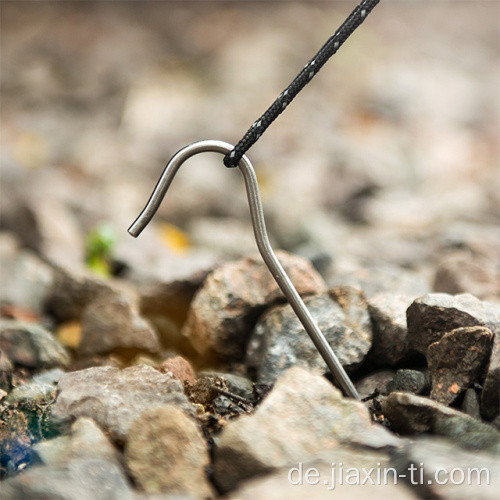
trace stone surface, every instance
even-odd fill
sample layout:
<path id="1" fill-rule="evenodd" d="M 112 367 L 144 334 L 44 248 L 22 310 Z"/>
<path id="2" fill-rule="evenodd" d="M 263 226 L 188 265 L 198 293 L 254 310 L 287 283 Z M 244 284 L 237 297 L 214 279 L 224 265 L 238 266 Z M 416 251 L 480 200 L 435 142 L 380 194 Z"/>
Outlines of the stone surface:
<path id="1" fill-rule="evenodd" d="M 441 339 L 444 334 L 456 328 L 474 326 L 484 326 L 490 329 L 493 333 L 500 332 L 500 304 L 496 304 L 482 301 L 469 294 L 452 295 L 441 293 L 435 293 L 426 295 L 415 300 L 407 310 L 408 337 L 411 347 L 425 356 L 429 345 Z"/>
<path id="2" fill-rule="evenodd" d="M 392 429 L 396 432 L 403 434 L 431 433 L 453 439 L 455 443 L 464 448 L 475 450 L 489 450 L 500 453 L 500 433 L 491 426 L 478 421 L 467 415 L 428 398 L 401 392 L 394 392 L 389 395 L 382 404 L 382 409 L 385 416 L 389 421 Z"/>
<path id="3" fill-rule="evenodd" d="M 389 468 L 389 459 L 382 454 L 363 450 L 362 452 L 345 448 L 335 449 L 335 454 L 324 454 L 319 458 L 312 461 L 295 463 L 294 465 L 261 477 L 249 480 L 228 496 L 228 500 L 252 500 L 256 499 L 277 500 L 301 500 L 305 499 L 322 500 L 328 500 L 332 498 L 340 498 L 348 500 L 364 500 L 368 498 L 378 500 L 415 500 L 419 497 L 400 481 L 396 484 L 392 481 L 390 475 L 386 485 L 381 480 L 377 485 L 377 469 L 383 474 L 384 468 Z M 351 479 L 346 481 L 347 473 L 353 473 Z M 366 480 L 365 471 L 370 475 Z M 358 470 L 358 480 L 356 474 Z"/>
<path id="4" fill-rule="evenodd" d="M 428 347 L 427 356 L 432 387 L 431 398 L 445 404 L 450 404 L 466 389 L 474 384 L 482 385 L 490 359 L 493 342 L 493 336 L 490 330 L 484 327 L 466 327 L 456 329 L 446 333 L 441 339 Z"/>
<path id="5" fill-rule="evenodd" d="M 16 199 L 8 206 L 3 214 L 3 226 L 11 230 L 25 246 L 54 263 L 61 265 L 67 265 L 71 267 L 80 267 L 84 259 L 84 238 L 78 221 L 73 212 L 67 204 L 63 203 L 54 196 L 50 197 L 41 195 L 37 190 L 33 190 L 29 197 Z"/>
<path id="6" fill-rule="evenodd" d="M 38 402 L 46 401 L 51 399 L 55 396 L 56 388 L 58 381 L 64 372 L 58 368 L 54 368 L 45 372 L 42 372 L 36 375 L 29 381 L 13 389 L 8 396 L 7 401 L 11 403 L 18 403 L 23 401 Z"/>
<path id="7" fill-rule="evenodd" d="M 373 344 L 368 356 L 369 361 L 376 366 L 393 366 L 402 361 L 409 351 L 408 336 L 406 321 L 406 311 L 413 300 L 410 295 L 397 294 L 392 292 L 382 292 L 373 295 L 367 298 L 369 312 L 373 326 Z"/>
<path id="8" fill-rule="evenodd" d="M 474 252 L 456 251 L 443 257 L 437 264 L 434 279 L 433 288 L 436 292 L 440 292 L 452 294 L 470 293 L 482 300 L 489 300 L 498 299 L 500 295 L 500 279 L 497 255 L 494 254 L 493 258 L 483 255 L 478 255 Z"/>
<path id="9" fill-rule="evenodd" d="M 173 377 L 182 382 L 188 381 L 194 383 L 196 379 L 196 375 L 192 366 L 184 357 L 180 356 L 175 356 L 164 361 L 158 368 L 159 371 L 163 373 L 171 373 Z"/>
<path id="10" fill-rule="evenodd" d="M 66 366 L 69 362 L 70 358 L 65 350 L 46 329 L 39 325 L 33 323 L 21 322 L 14 320 L 0 320 L 0 350 L 15 364 L 31 368 L 45 368 L 61 366 Z"/>
<path id="11" fill-rule="evenodd" d="M 422 277 L 419 273 L 403 268 L 385 264 L 365 266 L 356 269 L 355 271 L 335 277 L 327 283 L 332 286 L 349 285 L 361 289 L 368 300 L 377 295 L 394 294 L 406 297 L 419 297 L 431 291 L 430 285 Z"/>
<path id="12" fill-rule="evenodd" d="M 105 280 L 86 271 L 56 267 L 55 269 L 53 285 L 48 294 L 45 305 L 49 312 L 60 321 L 79 320 L 86 306 L 95 300 L 102 294 L 108 293 L 112 291 L 114 286 L 110 280 Z"/>
<path id="13" fill-rule="evenodd" d="M 244 355 L 247 340 L 258 317 L 265 307 L 278 300 L 284 301 L 281 291 L 259 255 L 224 264 L 209 275 L 201 288 L 194 297 L 183 333 L 189 340 L 202 361 L 218 360 L 223 361 L 241 361 Z M 304 294 L 318 293 L 325 289 L 325 283 L 307 260 L 281 251 L 276 254 L 299 293 Z"/>
<path id="14" fill-rule="evenodd" d="M 89 500 L 98 496 L 111 500 L 133 500 L 133 494 L 127 479 L 122 469 L 116 463 L 100 459 L 76 459 L 64 464 L 49 466 L 35 466 L 16 476 L 3 482 L 0 486 L 0 491 L 3 499 L 18 499 Z"/>
<path id="15" fill-rule="evenodd" d="M 0 303 L 26 308 L 38 314 L 42 313 L 45 300 L 54 278 L 54 272 L 52 268 L 41 260 L 33 253 L 21 250 L 16 240 L 9 233 L 0 233 L 0 281 L 2 285 L 0 289 Z"/>
<path id="16" fill-rule="evenodd" d="M 438 498 L 448 500 L 462 500 L 466 498 L 481 500 L 497 500 L 500 487 L 500 463 L 498 458 L 486 453 L 471 452 L 462 449 L 446 440 L 429 437 L 420 437 L 407 443 L 393 453 L 390 465 L 396 469 L 400 477 L 404 477 L 403 481 L 417 493 L 420 498 Z"/>
<path id="17" fill-rule="evenodd" d="M 386 393 L 387 384 L 393 380 L 395 374 L 394 370 L 381 370 L 367 375 L 355 383 L 356 388 L 360 397 L 360 398 L 364 398 L 372 394 L 376 391 L 384 396 Z"/>
<path id="18" fill-rule="evenodd" d="M 387 384 L 387 393 L 401 391 L 410 392 L 416 394 L 422 394 L 429 386 L 428 379 L 425 374 L 418 370 L 406 369 L 399 369 L 396 373 L 393 379 Z"/>
<path id="19" fill-rule="evenodd" d="M 496 328 L 491 356 L 486 377 L 481 395 L 481 413 L 483 417 L 490 420 L 500 417 L 500 332 Z"/>
<path id="20" fill-rule="evenodd" d="M 461 406 L 461 410 L 465 413 L 472 417 L 478 419 L 476 420 L 481 420 L 480 405 L 479 397 L 475 389 L 470 388 L 465 390 L 464 398 Z"/>
<path id="21" fill-rule="evenodd" d="M 211 488 L 204 469 L 209 465 L 209 456 L 206 441 L 194 420 L 177 408 L 171 405 L 164 405 L 144 412 L 133 424 L 129 431 L 125 451 L 125 456 L 127 467 L 135 481 L 142 489 L 148 492 L 167 492 L 171 494 L 185 494 L 197 499 L 212 498 Z"/>
<path id="22" fill-rule="evenodd" d="M 52 418 L 56 421 L 65 421 L 72 418 L 87 417 L 92 418 L 115 442 L 123 443 L 132 423 L 144 411 L 168 403 L 172 403 L 188 413 L 192 411 L 190 403 L 186 399 L 179 381 L 148 366 L 140 365 L 121 370 L 111 367 L 96 367 L 65 374 L 59 381 L 58 386 L 59 393 L 52 412 Z"/>
<path id="23" fill-rule="evenodd" d="M 246 363 L 249 368 L 256 373 L 257 380 L 261 383 L 272 383 L 289 367 L 297 365 L 320 374 L 328 372 L 328 367 L 289 304 L 276 306 L 267 311 L 258 321 L 248 346 Z M 371 326 L 364 299 L 353 289 L 344 288 L 343 308 L 330 294 L 309 296 L 304 299 L 304 303 L 332 348 L 340 362 L 348 372 L 360 365 L 371 347 Z"/>
<path id="24" fill-rule="evenodd" d="M 201 372 L 200 377 L 219 377 L 223 378 L 226 382 L 228 390 L 232 393 L 249 400 L 252 400 L 254 396 L 253 389 L 253 385 L 252 381 L 247 378 L 243 376 L 230 373 L 220 372 Z"/>
<path id="25" fill-rule="evenodd" d="M 151 353 L 157 353 L 161 349 L 157 334 L 150 324 L 139 313 L 136 301 L 124 295 L 112 292 L 104 294 L 86 306 L 81 317 L 82 332 L 79 350 L 83 355 L 106 354 L 114 351 L 129 352 L 130 357 L 140 351 L 145 351 Z"/>
<path id="26" fill-rule="evenodd" d="M 214 460 L 214 477 L 218 487 L 225 491 L 233 490 L 242 480 L 302 461 L 305 462 L 321 452 L 334 452 L 342 443 L 346 443 L 376 449 L 381 449 L 398 445 L 399 440 L 383 428 L 373 423 L 365 406 L 360 402 L 343 398 L 340 392 L 324 378 L 310 373 L 298 367 L 292 367 L 276 382 L 272 391 L 257 408 L 252 416 L 243 416 L 229 423 L 217 439 Z"/>
<path id="27" fill-rule="evenodd" d="M 116 448 L 111 444 L 106 436 L 93 420 L 88 418 L 83 417 L 76 420 L 72 425 L 69 435 L 55 438 L 37 443 L 33 446 L 34 457 L 35 462 L 44 465 L 63 465 L 72 460 L 86 460 L 97 459 L 114 463 L 118 466 L 120 463 L 119 454 Z"/>

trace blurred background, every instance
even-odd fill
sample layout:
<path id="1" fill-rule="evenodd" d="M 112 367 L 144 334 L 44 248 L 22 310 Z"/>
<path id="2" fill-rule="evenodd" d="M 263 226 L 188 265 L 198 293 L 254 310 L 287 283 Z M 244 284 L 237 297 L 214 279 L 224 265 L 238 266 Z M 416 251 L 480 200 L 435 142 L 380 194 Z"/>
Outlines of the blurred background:
<path id="1" fill-rule="evenodd" d="M 221 155 L 205 154 L 192 159 L 178 174 L 157 216 L 137 241 L 126 231 L 146 202 L 166 162 L 178 149 L 193 141 L 216 138 L 235 144 L 345 19 L 357 1 L 301 1 L 153 2 L 141 1 L 31 2 L 1 1 L 1 230 L 12 234 L 24 246 L 60 266 L 93 267 L 95 271 L 137 280 L 166 279 L 256 250 L 241 174 L 223 167 Z M 274 246 L 310 257 L 330 283 L 347 273 L 374 266 L 417 271 L 435 282 L 435 289 L 452 292 L 470 291 L 488 299 L 498 297 L 497 270 L 499 259 L 500 3 L 494 0 L 382 0 L 365 22 L 248 153 L 259 177 L 267 224 Z M 435 275 L 454 267 L 457 277 L 443 285 Z M 99 255 L 105 255 L 108 267 L 99 265 Z"/>

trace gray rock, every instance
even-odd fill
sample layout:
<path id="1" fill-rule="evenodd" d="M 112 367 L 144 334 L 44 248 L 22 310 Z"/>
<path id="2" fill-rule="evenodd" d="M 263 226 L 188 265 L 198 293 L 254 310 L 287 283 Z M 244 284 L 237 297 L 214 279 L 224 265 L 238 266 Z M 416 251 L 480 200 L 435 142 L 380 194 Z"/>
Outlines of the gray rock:
<path id="1" fill-rule="evenodd" d="M 257 408 L 252 416 L 242 416 L 235 420 L 229 422 L 217 440 L 214 458 L 214 477 L 217 484 L 224 492 L 234 489 L 242 480 L 286 466 L 292 466 L 299 461 L 306 462 L 322 452 L 334 452 L 343 444 L 350 444 L 376 449 L 385 449 L 399 444 L 399 439 L 380 426 L 373 424 L 367 409 L 362 403 L 342 397 L 341 393 L 324 378 L 310 373 L 298 367 L 292 367 L 276 382 L 272 391 Z"/>
<path id="2" fill-rule="evenodd" d="M 206 442 L 200 430 L 193 419 L 189 417 L 182 411 L 171 405 L 164 405 L 144 412 L 130 427 L 125 448 L 125 456 L 127 467 L 135 481 L 145 492 L 167 492 L 171 494 L 186 494 L 196 499 L 212 498 L 211 487 L 204 472 L 210 461 Z"/>
<path id="3" fill-rule="evenodd" d="M 192 407 L 184 395 L 181 382 L 148 366 L 141 365 L 120 370 L 113 367 L 96 367 L 65 374 L 60 379 L 58 385 L 59 394 L 53 408 L 52 417 L 55 421 L 65 421 L 72 418 L 87 417 L 92 418 L 115 442 L 123 443 L 132 423 L 144 411 L 168 403 L 172 403 L 187 412 L 192 412 Z"/>
<path id="4" fill-rule="evenodd" d="M 445 404 L 450 404 L 466 389 L 476 383 L 482 385 L 491 355 L 493 340 L 493 335 L 487 327 L 466 327 L 456 329 L 444 334 L 442 338 L 428 347 L 427 356 L 432 387 L 431 398 Z"/>
<path id="5" fill-rule="evenodd" d="M 55 397 L 57 382 L 64 373 L 61 369 L 56 368 L 51 370 L 37 374 L 29 381 L 13 389 L 6 400 L 10 403 L 18 403 L 27 400 L 31 402 L 39 402 L 51 400 Z"/>
<path id="6" fill-rule="evenodd" d="M 56 466 L 63 465 L 72 460 L 85 460 L 98 459 L 114 463 L 118 465 L 120 464 L 118 451 L 114 447 L 103 432 L 92 419 L 86 418 L 80 418 L 72 424 L 69 436 L 63 436 L 37 443 L 33 447 L 34 459 L 37 463 L 49 466 L 55 465 Z"/>
<path id="7" fill-rule="evenodd" d="M 486 453 L 469 452 L 460 448 L 447 440 L 427 437 L 421 437 L 406 444 L 392 454 L 391 466 L 397 469 L 399 477 L 404 477 L 404 481 L 419 494 L 419 498 L 438 498 L 446 500 L 461 500 L 465 498 L 471 498 L 479 500 L 497 500 L 500 487 L 500 463 L 498 458 Z"/>
<path id="8" fill-rule="evenodd" d="M 240 488 L 228 496 L 227 500 L 252 500 L 256 499 L 277 500 L 302 500 L 306 498 L 317 500 L 329 500 L 333 498 L 340 498 L 348 500 L 363 500 L 367 498 L 384 500 L 415 500 L 420 498 L 404 484 L 393 482 L 390 477 L 385 485 L 382 480 L 377 482 L 377 473 L 383 474 L 389 466 L 389 460 L 385 455 L 364 450 L 362 452 L 346 448 L 335 449 L 335 454 L 323 454 L 326 456 L 305 463 L 301 461 L 271 474 L 246 481 Z M 347 470 L 354 474 L 350 481 L 346 481 Z M 359 480 L 354 479 L 357 471 Z M 367 480 L 365 474 L 369 474 Z"/>
<path id="9" fill-rule="evenodd" d="M 493 333 L 500 332 L 500 304 L 496 304 L 482 301 L 469 294 L 463 294 L 454 296 L 442 293 L 435 293 L 426 295 L 415 300 L 407 310 L 408 337 L 411 347 L 425 356 L 429 345 L 441 339 L 444 334 L 457 328 L 475 326 L 484 326 L 490 329 Z"/>
<path id="10" fill-rule="evenodd" d="M 387 386 L 387 394 L 399 391 L 410 392 L 416 394 L 422 394 L 429 386 L 428 379 L 425 374 L 418 370 L 404 369 L 399 369 L 396 373 L 392 381 L 389 382 Z"/>
<path id="11" fill-rule="evenodd" d="M 297 365 L 320 374 L 328 371 L 324 361 L 300 322 L 290 305 L 280 305 L 268 310 L 260 319 L 250 340 L 247 351 L 247 366 L 256 371 L 258 381 L 262 383 L 272 383 L 289 367 Z M 328 294 L 305 297 L 304 302 L 341 363 L 349 372 L 360 365 L 371 347 L 371 327 L 364 299 L 352 289 L 343 289 L 346 297 L 342 304 L 344 308 Z M 357 307 L 352 306 L 353 296 Z"/>
<path id="12" fill-rule="evenodd" d="M 436 292 L 440 292 L 452 294 L 470 293 L 482 300 L 489 300 L 498 299 L 500 295 L 500 277 L 499 275 L 497 254 L 495 253 L 493 259 L 483 255 L 478 255 L 473 252 L 457 251 L 453 253 L 446 255 L 437 263 L 433 287 Z"/>
<path id="13" fill-rule="evenodd" d="M 0 349 L 0 389 L 9 392 L 12 386 L 12 373 L 14 368 L 12 363 L 10 359 L 6 356 L 4 352 Z"/>
<path id="14" fill-rule="evenodd" d="M 201 377 L 222 377 L 226 382 L 228 390 L 232 393 L 252 401 L 254 395 L 253 392 L 253 383 L 248 378 L 238 375 L 230 373 L 218 372 L 202 372 L 198 375 Z"/>
<path id="15" fill-rule="evenodd" d="M 491 450 L 495 452 L 500 452 L 500 433 L 491 426 L 478 421 L 467 415 L 428 398 L 400 392 L 395 392 L 390 394 L 382 404 L 382 409 L 385 416 L 389 421 L 392 429 L 397 432 L 403 434 L 431 433 L 451 438 L 463 448 L 475 450 Z"/>
<path id="16" fill-rule="evenodd" d="M 21 251 L 15 239 L 9 233 L 0 233 L 0 282 L 2 286 L 0 290 L 0 303 L 28 309 L 38 314 L 42 313 L 45 301 L 54 279 L 54 270 L 30 251 Z"/>
<path id="17" fill-rule="evenodd" d="M 368 360 L 375 366 L 394 366 L 403 360 L 409 351 L 407 326 L 406 325 L 406 311 L 413 299 L 408 295 L 397 294 L 388 292 L 390 293 L 378 293 L 367 298 L 369 312 L 373 326 L 373 339 L 372 348 L 369 353 Z"/>
<path id="18" fill-rule="evenodd" d="M 358 392 L 360 398 L 364 398 L 372 394 L 376 391 L 384 396 L 387 393 L 386 388 L 389 382 L 393 380 L 395 373 L 393 370 L 381 370 L 367 375 L 358 381 L 355 385 Z"/>
<path id="19" fill-rule="evenodd" d="M 106 354 L 116 350 L 145 351 L 151 353 L 156 353 L 160 351 L 160 344 L 156 332 L 152 327 L 139 313 L 137 302 L 123 294 L 113 293 L 108 293 L 102 295 L 87 306 L 82 315 L 81 321 L 82 327 L 81 342 L 79 348 L 80 352 L 85 355 Z"/>
<path id="20" fill-rule="evenodd" d="M 489 365 L 481 396 L 481 413 L 483 417 L 489 420 L 493 420 L 500 416 L 500 335 L 500 331 L 496 328 Z"/>
<path id="21" fill-rule="evenodd" d="M 121 468 L 112 462 L 100 459 L 74 459 L 65 464 L 50 466 L 35 466 L 16 476 L 3 482 L 1 486 L 2 500 L 32 499 L 73 500 L 93 500 L 97 496 L 111 500 L 133 500 L 133 493 Z"/>
<path id="22" fill-rule="evenodd" d="M 67 366 L 70 358 L 65 350 L 46 329 L 36 324 L 11 320 L 0 320 L 0 348 L 13 363 L 30 368 L 46 368 L 62 366 Z"/>
<path id="23" fill-rule="evenodd" d="M 271 274 L 259 255 L 227 263 L 220 267 L 208 276 L 202 287 L 194 297 L 183 332 L 188 339 L 202 361 L 241 361 L 244 357 L 247 340 L 259 315 L 265 307 L 278 300 L 285 300 Z M 324 290 L 326 286 L 319 275 L 305 259 L 282 252 L 278 252 L 278 258 L 300 294 L 318 293 Z"/>
<path id="24" fill-rule="evenodd" d="M 14 200 L 3 215 L 3 226 L 12 231 L 25 246 L 57 265 L 66 265 L 70 267 L 80 267 L 84 261 L 84 248 L 83 233 L 78 221 L 68 205 L 52 196 L 42 196 L 34 190 L 26 200 L 18 199 Z"/>
<path id="25" fill-rule="evenodd" d="M 45 306 L 59 321 L 79 320 L 86 306 L 95 300 L 101 295 L 107 293 L 112 292 L 117 285 L 112 280 L 105 280 L 97 276 L 85 271 L 56 267 L 53 285 L 48 294 Z"/>
<path id="26" fill-rule="evenodd" d="M 465 413 L 478 420 L 482 419 L 481 418 L 480 409 L 480 403 L 478 395 L 475 389 L 470 388 L 465 390 L 464 398 L 461 406 L 461 410 Z"/>
<path id="27" fill-rule="evenodd" d="M 405 297 L 419 297 L 431 291 L 429 284 L 417 273 L 400 267 L 385 265 L 377 265 L 368 267 L 362 267 L 351 273 L 337 276 L 328 282 L 329 286 L 348 285 L 361 289 L 368 300 L 379 294 L 396 294 Z"/>

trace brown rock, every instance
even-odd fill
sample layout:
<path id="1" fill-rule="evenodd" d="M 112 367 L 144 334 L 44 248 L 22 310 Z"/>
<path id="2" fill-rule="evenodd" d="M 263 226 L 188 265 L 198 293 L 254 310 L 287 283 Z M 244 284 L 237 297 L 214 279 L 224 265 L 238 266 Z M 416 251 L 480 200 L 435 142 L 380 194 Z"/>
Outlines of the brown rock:
<path id="1" fill-rule="evenodd" d="M 376 366 L 393 366 L 399 363 L 407 354 L 409 349 L 408 342 L 408 335 L 406 321 L 406 311 L 412 301 L 409 295 L 404 295 L 385 292 L 376 294 L 368 298 L 368 308 L 373 326 L 373 345 L 367 358 Z"/>
<path id="2" fill-rule="evenodd" d="M 140 351 L 155 353 L 161 349 L 156 332 L 148 322 L 139 315 L 138 308 L 135 301 L 123 294 L 111 292 L 102 295 L 87 306 L 83 312 L 81 322 L 82 326 L 81 341 L 79 348 L 80 352 L 85 355 L 106 354 L 118 350 L 130 350 L 130 354 Z"/>
<path id="3" fill-rule="evenodd" d="M 491 426 L 481 422 L 459 411 L 450 408 L 429 398 L 402 392 L 393 392 L 382 402 L 382 410 L 392 429 L 400 434 L 409 435 L 423 433 L 430 433 L 450 438 L 457 444 L 463 448 L 477 450 L 482 449 L 500 453 L 500 433 Z"/>
<path id="4" fill-rule="evenodd" d="M 389 448 L 400 444 L 399 439 L 392 435 L 383 427 L 373 424 L 367 409 L 363 403 L 342 397 L 341 393 L 323 377 L 312 374 L 298 367 L 292 367 L 277 381 L 273 389 L 258 407 L 253 415 L 240 417 L 236 420 L 230 421 L 221 434 L 215 451 L 214 466 L 214 477 L 219 487 L 224 491 L 234 489 L 242 480 L 299 462 L 305 462 L 323 451 L 333 453 L 340 447 L 351 444 L 377 450 Z"/>
<path id="5" fill-rule="evenodd" d="M 186 381 L 193 383 L 195 382 L 196 378 L 194 370 L 190 363 L 184 358 L 181 356 L 175 356 L 164 361 L 158 368 L 160 372 L 165 373 L 170 372 L 173 377 L 177 379 L 183 383 Z"/>
<path id="6" fill-rule="evenodd" d="M 165 374 L 149 366 L 141 365 L 120 370 L 112 367 L 97 367 L 64 374 L 60 379 L 58 385 L 59 394 L 53 407 L 52 416 L 56 422 L 64 422 L 74 418 L 85 417 L 92 418 L 115 442 L 123 443 L 132 423 L 145 411 L 168 403 L 175 405 L 188 413 L 192 411 L 192 407 L 185 396 L 180 382 Z"/>
<path id="7" fill-rule="evenodd" d="M 444 334 L 456 328 L 474 326 L 486 326 L 494 333 L 500 330 L 500 305 L 482 301 L 469 294 L 451 295 L 443 293 L 432 293 L 416 299 L 410 306 L 407 311 L 408 338 L 411 347 L 426 356 L 428 346 L 442 338 Z"/>
<path id="8" fill-rule="evenodd" d="M 166 492 L 170 494 L 185 495 L 195 499 L 207 499 L 213 496 L 205 471 L 209 463 L 209 456 L 206 443 L 194 420 L 172 405 L 164 405 L 144 412 L 132 425 L 129 432 L 125 449 L 125 457 L 127 466 L 136 483 L 144 490 L 149 493 L 160 492 Z"/>
<path id="9" fill-rule="evenodd" d="M 431 398 L 445 404 L 450 404 L 466 389 L 475 383 L 482 384 L 490 358 L 493 342 L 493 336 L 490 330 L 484 327 L 467 327 L 453 330 L 444 335 L 441 340 L 430 345 L 427 352 L 427 356 L 432 387 Z"/>
<path id="10" fill-rule="evenodd" d="M 195 295 L 183 333 L 190 341 L 202 361 L 223 360 L 242 360 L 248 337 L 259 315 L 265 307 L 278 300 L 284 301 L 284 297 L 260 256 L 256 256 L 234 261 L 221 266 L 208 276 L 203 286 Z M 300 294 L 318 293 L 325 290 L 326 286 L 322 279 L 306 259 L 278 251 L 278 258 Z"/>

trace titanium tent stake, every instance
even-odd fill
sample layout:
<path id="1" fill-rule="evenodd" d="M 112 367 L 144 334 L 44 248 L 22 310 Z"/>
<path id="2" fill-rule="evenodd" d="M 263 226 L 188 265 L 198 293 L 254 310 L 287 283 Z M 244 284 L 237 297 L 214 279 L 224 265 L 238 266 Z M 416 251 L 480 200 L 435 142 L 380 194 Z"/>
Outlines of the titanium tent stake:
<path id="1" fill-rule="evenodd" d="M 359 396 L 352 382 L 340 363 L 332 349 L 322 333 L 275 255 L 268 238 L 256 176 L 252 164 L 244 154 L 239 161 L 238 166 L 243 175 L 256 242 L 263 259 L 281 290 L 287 299 L 303 326 L 326 363 L 330 371 L 346 395 L 359 400 Z M 166 166 L 151 196 L 143 210 L 128 230 L 133 237 L 137 237 L 149 223 L 159 207 L 177 172 L 183 163 L 191 157 L 203 152 L 214 152 L 226 155 L 233 150 L 233 146 L 225 142 L 214 140 L 198 141 L 180 150 L 174 155 Z"/>

